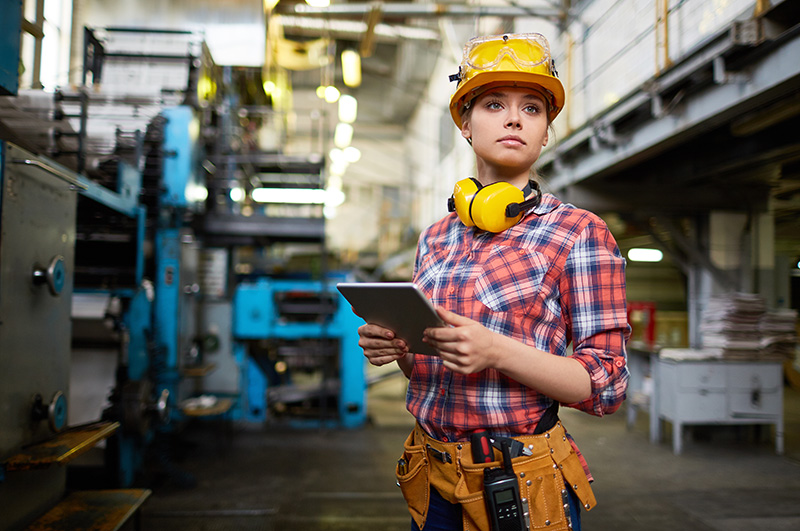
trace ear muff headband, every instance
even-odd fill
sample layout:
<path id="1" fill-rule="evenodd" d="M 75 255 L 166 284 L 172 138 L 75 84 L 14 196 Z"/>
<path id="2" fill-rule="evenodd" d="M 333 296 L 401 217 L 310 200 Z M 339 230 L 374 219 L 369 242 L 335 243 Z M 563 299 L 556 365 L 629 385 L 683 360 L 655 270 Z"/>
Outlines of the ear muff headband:
<path id="1" fill-rule="evenodd" d="M 448 211 L 456 212 L 460 220 L 468 227 L 475 226 L 488 232 L 499 233 L 515 225 L 521 218 L 524 211 L 539 204 L 541 197 L 541 192 L 537 182 L 531 180 L 522 191 L 506 182 L 496 182 L 484 187 L 474 177 L 456 182 L 453 194 L 448 201 Z M 531 194 L 535 189 L 536 193 L 532 199 L 524 200 L 526 196 Z"/>

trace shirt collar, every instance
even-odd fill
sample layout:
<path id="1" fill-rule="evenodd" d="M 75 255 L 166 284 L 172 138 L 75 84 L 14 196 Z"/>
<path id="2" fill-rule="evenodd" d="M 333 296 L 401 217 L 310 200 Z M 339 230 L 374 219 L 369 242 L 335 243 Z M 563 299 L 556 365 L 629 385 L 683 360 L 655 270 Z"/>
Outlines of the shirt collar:
<path id="1" fill-rule="evenodd" d="M 551 212 L 560 206 L 563 203 L 553 195 L 548 193 L 544 193 L 540 202 L 533 210 L 535 214 L 540 216 Z"/>

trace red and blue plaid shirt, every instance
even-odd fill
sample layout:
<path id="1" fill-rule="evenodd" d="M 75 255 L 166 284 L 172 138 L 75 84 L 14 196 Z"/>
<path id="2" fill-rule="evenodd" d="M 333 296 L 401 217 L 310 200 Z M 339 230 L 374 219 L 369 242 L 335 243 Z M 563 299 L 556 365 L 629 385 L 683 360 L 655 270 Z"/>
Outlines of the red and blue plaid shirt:
<path id="1" fill-rule="evenodd" d="M 625 262 L 609 229 L 599 217 L 545 194 L 540 204 L 513 227 L 497 235 L 463 225 L 454 213 L 428 227 L 419 240 L 413 280 L 435 304 L 479 322 L 489 329 L 559 357 L 570 355 L 584 366 L 591 377 L 592 395 L 586 401 L 566 405 L 599 416 L 616 411 L 624 400 L 628 377 L 625 345 L 630 333 L 626 315 Z M 464 376 L 445 369 L 439 357 L 416 355 L 407 395 L 407 408 L 430 435 L 442 441 L 466 440 L 476 428 L 484 428 L 496 435 L 531 435 L 552 399 L 491 369 Z"/>

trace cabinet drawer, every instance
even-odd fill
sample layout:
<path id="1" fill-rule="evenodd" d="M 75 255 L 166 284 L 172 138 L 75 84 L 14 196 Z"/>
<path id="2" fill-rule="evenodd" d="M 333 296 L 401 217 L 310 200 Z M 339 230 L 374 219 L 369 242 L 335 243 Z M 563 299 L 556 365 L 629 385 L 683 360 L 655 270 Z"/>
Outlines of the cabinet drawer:
<path id="1" fill-rule="evenodd" d="M 780 364 L 762 365 L 745 364 L 741 365 L 732 365 L 728 367 L 728 382 L 730 389 L 746 391 L 758 389 L 763 391 L 772 390 L 776 390 L 782 387 L 782 368 Z"/>
<path id="2" fill-rule="evenodd" d="M 754 417 L 758 418 L 771 417 L 776 417 L 782 414 L 782 394 L 778 391 L 774 390 L 770 392 L 755 389 L 751 391 L 733 391 L 729 393 L 730 401 L 730 416 L 734 418 L 741 418 Z"/>
<path id="3" fill-rule="evenodd" d="M 677 370 L 677 385 L 681 390 L 714 389 L 724 390 L 726 387 L 726 368 L 724 364 L 718 363 L 700 364 L 688 363 L 678 365 Z"/>
<path id="4" fill-rule="evenodd" d="M 722 391 L 716 391 L 708 392 L 704 390 L 696 390 L 692 391 L 681 391 L 677 396 L 675 416 L 683 422 L 712 422 L 724 419 L 727 415 L 727 407 L 726 394 Z"/>

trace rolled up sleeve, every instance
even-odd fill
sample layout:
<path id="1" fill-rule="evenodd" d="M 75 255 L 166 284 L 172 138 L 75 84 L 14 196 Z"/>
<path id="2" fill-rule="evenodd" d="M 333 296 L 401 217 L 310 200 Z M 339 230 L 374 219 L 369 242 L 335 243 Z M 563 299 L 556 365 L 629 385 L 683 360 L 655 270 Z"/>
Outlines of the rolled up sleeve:
<path id="1" fill-rule="evenodd" d="M 560 287 L 562 310 L 572 332 L 573 358 L 584 366 L 591 378 L 592 395 L 584 401 L 567 405 L 597 416 L 601 416 L 615 412 L 625 399 L 628 379 L 626 344 L 630 334 L 626 310 L 625 262 L 612 235 L 602 220 L 596 218 L 588 223 L 574 244 L 566 261 Z"/>

